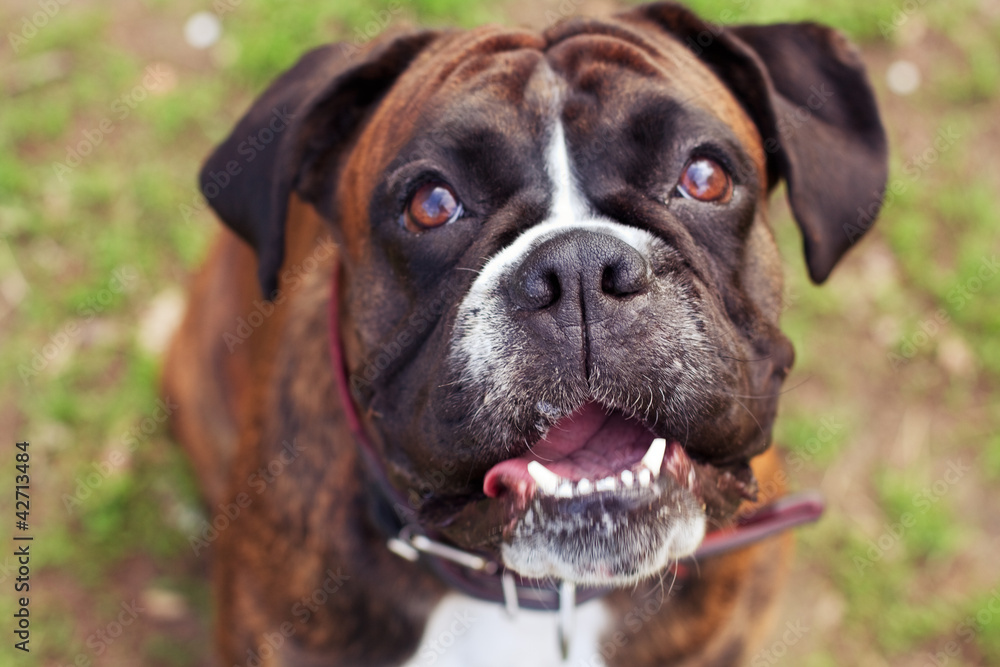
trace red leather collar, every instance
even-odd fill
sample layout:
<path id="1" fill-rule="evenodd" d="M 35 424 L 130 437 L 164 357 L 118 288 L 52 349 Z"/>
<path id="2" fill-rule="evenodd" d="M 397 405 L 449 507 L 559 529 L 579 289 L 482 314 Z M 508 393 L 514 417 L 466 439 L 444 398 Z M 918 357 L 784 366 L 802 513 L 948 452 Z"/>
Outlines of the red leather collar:
<path id="1" fill-rule="evenodd" d="M 550 581 L 527 580 L 502 570 L 498 564 L 420 536 L 419 526 L 405 526 L 399 535 L 389 536 L 388 545 L 391 550 L 411 560 L 422 557 L 433 571 L 448 585 L 472 597 L 524 608 L 557 610 L 559 606 L 559 589 Z M 675 565 L 674 572 L 678 577 L 686 577 L 690 564 L 745 547 L 795 527 L 818 520 L 824 509 L 824 501 L 818 492 L 804 492 L 781 498 L 769 504 L 738 516 L 733 526 L 708 533 L 696 553 Z M 345 416 L 368 471 L 376 480 L 387 499 L 401 507 L 407 507 L 407 500 L 389 481 L 384 467 L 365 431 L 352 396 L 339 328 L 339 262 L 333 270 L 329 308 L 329 346 L 335 381 Z M 611 589 L 581 588 L 576 592 L 575 603 L 579 604 L 604 594 Z M 469 560 L 478 561 L 472 566 L 468 565 Z"/>

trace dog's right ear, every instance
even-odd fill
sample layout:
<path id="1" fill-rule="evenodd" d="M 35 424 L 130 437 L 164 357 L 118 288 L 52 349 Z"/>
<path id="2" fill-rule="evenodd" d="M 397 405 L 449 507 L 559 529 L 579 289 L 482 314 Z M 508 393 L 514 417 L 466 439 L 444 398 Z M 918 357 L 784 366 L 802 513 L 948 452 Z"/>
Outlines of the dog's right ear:
<path id="1" fill-rule="evenodd" d="M 312 172 L 328 164 L 338 151 L 349 143 L 369 113 L 407 67 L 441 33 L 422 31 L 401 35 L 363 51 L 346 44 L 331 44 L 306 53 L 293 67 L 284 73 L 258 98 L 229 135 L 206 160 L 199 177 L 201 191 L 222 221 L 253 247 L 258 257 L 258 276 L 264 296 L 272 297 L 277 287 L 277 279 L 284 256 L 286 212 L 290 195 L 295 191 L 306 201 L 315 205 L 317 194 L 302 187 L 304 183 L 316 181 Z"/>

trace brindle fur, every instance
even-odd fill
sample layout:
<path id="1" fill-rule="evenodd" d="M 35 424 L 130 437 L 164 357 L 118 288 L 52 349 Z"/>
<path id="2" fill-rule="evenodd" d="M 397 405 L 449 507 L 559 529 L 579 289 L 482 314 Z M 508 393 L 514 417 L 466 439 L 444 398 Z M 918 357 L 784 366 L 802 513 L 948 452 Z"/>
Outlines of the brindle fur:
<path id="1" fill-rule="evenodd" d="M 766 193 L 782 177 L 789 179 L 792 207 L 805 236 L 810 272 L 821 281 L 848 247 L 841 225 L 885 185 L 884 136 L 857 58 L 837 36 L 816 27 L 818 59 L 836 59 L 833 75 L 863 88 L 858 102 L 837 101 L 816 113 L 840 129 L 849 107 L 861 118 L 830 146 L 802 130 L 783 135 L 780 149 L 765 148 L 776 134 L 773 85 L 762 77 L 760 60 L 745 45 L 766 54 L 769 41 L 754 28 L 709 33 L 722 48 L 693 61 L 681 44 L 709 29 L 692 15 L 672 5 L 654 5 L 622 19 L 592 23 L 577 21 L 543 33 L 493 28 L 464 32 L 423 32 L 383 39 L 349 61 L 321 49 L 310 53 L 259 100 L 228 141 L 250 133 L 275 104 L 312 105 L 318 90 L 320 102 L 280 138 L 277 156 L 243 165 L 243 174 L 212 204 L 227 225 L 193 284 L 187 315 L 165 363 L 164 392 L 180 405 L 173 418 L 174 430 L 191 457 L 212 517 L 225 505 L 243 505 L 213 546 L 218 645 L 224 665 L 245 664 L 252 652 L 266 665 L 398 665 L 417 647 L 427 616 L 447 590 L 436 577 L 390 553 L 370 514 L 368 483 L 332 381 L 327 317 L 332 267 L 338 261 L 350 275 L 338 298 L 348 367 L 356 371 L 400 318 L 400 296 L 373 279 L 383 267 L 364 266 L 371 248 L 370 199 L 380 173 L 417 129 L 421 116 L 410 111 L 427 107 L 445 74 L 464 67 L 463 77 L 493 68 L 492 96 L 516 95 L 550 41 L 596 29 L 628 41 L 649 43 L 664 62 L 680 59 L 689 66 L 676 70 L 674 85 L 703 93 L 693 103 L 710 105 L 744 143 L 760 181 L 758 206 L 744 238 L 727 306 L 753 314 L 753 325 L 779 342 L 766 372 L 783 375 L 792 359 L 775 326 L 780 309 L 781 267 L 766 220 Z M 608 665 L 740 665 L 766 634 L 791 548 L 787 536 L 706 561 L 682 582 L 654 581 L 605 598 L 619 620 L 599 642 L 616 644 Z M 752 460 L 761 488 L 780 496 L 785 478 L 773 448 Z M 259 305 L 261 287 L 280 302 L 247 339 L 234 344 L 228 334 Z M 747 456 L 766 448 L 777 392 L 753 409 L 765 428 Z M 290 445 L 300 452 L 261 488 L 260 470 L 281 459 Z M 478 243 L 495 248 L 517 230 L 499 226 Z M 325 586 L 337 589 L 312 610 L 301 602 Z M 653 599 L 656 612 L 639 623 L 629 612 Z M 627 49 L 620 52 L 632 71 L 652 67 Z M 399 482 L 414 473 L 397 459 L 389 470 Z M 811 172 L 819 158 L 839 167 L 819 178 Z M 598 39 L 593 48 L 614 60 L 616 46 Z M 498 191 L 510 186 L 502 170 L 489 169 Z M 287 271 L 323 257 L 307 275 Z M 500 130 L 512 119 L 483 112 Z M 615 76 L 595 65 L 584 77 Z M 773 83 L 783 95 L 790 90 L 784 78 Z M 519 212 L 529 218 L 540 213 L 528 204 Z M 265 656 L 280 642 L 280 659 Z M 368 422 L 383 416 L 369 411 Z"/>

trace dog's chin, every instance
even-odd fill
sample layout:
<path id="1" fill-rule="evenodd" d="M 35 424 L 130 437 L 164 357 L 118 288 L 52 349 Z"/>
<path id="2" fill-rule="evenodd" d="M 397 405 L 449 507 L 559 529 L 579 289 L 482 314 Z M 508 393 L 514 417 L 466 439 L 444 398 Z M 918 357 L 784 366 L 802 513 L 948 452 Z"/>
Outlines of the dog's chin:
<path id="1" fill-rule="evenodd" d="M 640 488 L 621 487 L 568 498 L 535 497 L 530 501 L 527 511 L 515 522 L 501 547 L 504 564 L 522 576 L 534 579 L 554 578 L 584 585 L 604 587 L 629 585 L 658 574 L 675 561 L 693 553 L 702 541 L 706 527 L 706 516 L 694 495 L 669 479 Z"/>
<path id="2" fill-rule="evenodd" d="M 502 504 L 504 517 L 500 552 L 505 565 L 523 577 L 535 579 L 553 578 L 590 586 L 626 586 L 662 573 L 669 565 L 695 552 L 703 539 L 709 519 L 715 521 L 735 511 L 741 501 L 755 494 L 755 483 L 746 465 L 735 472 L 692 461 L 677 441 L 659 437 L 643 423 L 590 402 L 557 423 L 523 455 L 500 462 L 487 472 L 483 485 L 484 494 Z"/>

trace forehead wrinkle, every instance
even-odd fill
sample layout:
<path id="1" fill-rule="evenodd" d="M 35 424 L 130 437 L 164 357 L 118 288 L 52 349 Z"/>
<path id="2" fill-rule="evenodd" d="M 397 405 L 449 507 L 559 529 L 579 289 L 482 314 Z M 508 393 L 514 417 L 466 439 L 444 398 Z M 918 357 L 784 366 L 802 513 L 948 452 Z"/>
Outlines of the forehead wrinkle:
<path id="1" fill-rule="evenodd" d="M 480 111 L 488 112 L 489 103 L 515 100 L 520 95 L 525 81 L 541 56 L 540 48 L 544 43 L 538 34 L 525 30 L 515 30 L 493 26 L 486 26 L 469 31 L 448 33 L 418 58 L 397 81 L 373 116 L 365 132 L 369 137 L 367 144 L 373 154 L 379 156 L 383 162 L 372 166 L 375 170 L 384 169 L 395 154 L 419 132 L 441 118 L 441 110 L 456 102 L 466 107 L 480 103 Z"/>
<path id="2" fill-rule="evenodd" d="M 587 78 L 597 76 L 602 82 L 607 75 L 618 81 L 621 77 L 609 73 L 617 69 L 644 79 L 655 80 L 667 86 L 671 94 L 679 104 L 689 104 L 713 115 L 733 129 L 764 180 L 766 161 L 758 129 L 732 93 L 705 64 L 677 39 L 668 33 L 660 33 L 660 39 L 650 40 L 630 26 L 611 21 L 604 22 L 582 21 L 571 23 L 570 29 L 547 34 L 550 40 L 547 56 L 559 72 L 577 88 L 588 83 Z"/>

